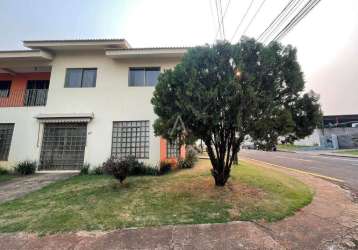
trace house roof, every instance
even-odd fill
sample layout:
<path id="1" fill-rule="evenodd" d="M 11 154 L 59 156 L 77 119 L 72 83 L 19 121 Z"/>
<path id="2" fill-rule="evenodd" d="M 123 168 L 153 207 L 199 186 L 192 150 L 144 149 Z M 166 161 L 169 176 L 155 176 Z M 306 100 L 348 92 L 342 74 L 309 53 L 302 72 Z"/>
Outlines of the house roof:
<path id="1" fill-rule="evenodd" d="M 23 41 L 23 46 L 33 49 L 40 49 L 52 51 L 75 50 L 102 50 L 111 48 L 120 49 L 125 49 L 130 48 L 129 43 L 124 39 L 78 39 L 76 40 L 29 40 Z"/>
<path id="2" fill-rule="evenodd" d="M 19 67 L 23 69 L 29 69 L 35 67 L 48 66 L 53 58 L 52 54 L 46 51 L 38 50 L 18 50 L 16 51 L 10 50 L 8 51 L 0 51 L 0 69 L 1 69 L 0 73 L 8 73 L 13 74 L 18 71 L 13 69 L 15 67 Z"/>
<path id="3" fill-rule="evenodd" d="M 151 57 L 160 58 L 176 58 L 181 57 L 187 52 L 188 48 L 189 47 L 152 47 L 150 48 L 139 48 L 117 49 L 110 49 L 106 50 L 106 55 L 110 57 L 115 59 L 136 58 L 153 58 Z"/>
<path id="4" fill-rule="evenodd" d="M 20 61 L 23 65 L 21 66 L 44 66 L 48 65 L 58 51 L 76 51 L 95 50 L 104 51 L 105 55 L 111 58 L 116 59 L 145 58 L 179 58 L 183 56 L 190 47 L 150 47 L 146 48 L 142 47 L 138 48 L 131 48 L 128 42 L 124 39 L 79 39 L 75 40 L 29 40 L 23 41 L 24 46 L 30 48 L 30 50 L 18 50 L 0 51 L 0 68 L 10 68 L 18 65 Z"/>
<path id="5" fill-rule="evenodd" d="M 53 56 L 49 53 L 45 51 L 39 50 L 9 50 L 7 51 L 0 51 L 0 61 L 5 60 L 13 59 L 22 60 L 22 59 L 29 60 L 52 60 Z"/>

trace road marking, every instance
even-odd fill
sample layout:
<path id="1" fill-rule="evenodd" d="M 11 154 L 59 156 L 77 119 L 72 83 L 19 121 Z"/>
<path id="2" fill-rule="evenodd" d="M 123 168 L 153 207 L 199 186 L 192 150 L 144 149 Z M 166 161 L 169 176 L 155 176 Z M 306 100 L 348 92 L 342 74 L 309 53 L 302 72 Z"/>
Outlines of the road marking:
<path id="1" fill-rule="evenodd" d="M 253 158 L 242 157 L 241 160 L 245 161 L 252 161 L 257 163 L 260 164 L 265 167 L 264 165 L 268 165 L 273 167 L 280 168 L 296 172 L 306 174 L 312 175 L 313 176 L 322 178 L 327 179 L 332 181 L 341 182 L 343 183 L 344 181 L 340 179 L 335 178 L 328 176 L 323 175 L 301 170 L 291 168 L 282 166 L 281 165 L 273 164 L 268 162 L 252 159 Z"/>
<path id="2" fill-rule="evenodd" d="M 297 160 L 309 162 L 312 162 L 313 160 L 304 159 L 300 158 L 289 157 L 283 156 L 275 156 L 279 158 L 284 158 L 292 160 Z"/>

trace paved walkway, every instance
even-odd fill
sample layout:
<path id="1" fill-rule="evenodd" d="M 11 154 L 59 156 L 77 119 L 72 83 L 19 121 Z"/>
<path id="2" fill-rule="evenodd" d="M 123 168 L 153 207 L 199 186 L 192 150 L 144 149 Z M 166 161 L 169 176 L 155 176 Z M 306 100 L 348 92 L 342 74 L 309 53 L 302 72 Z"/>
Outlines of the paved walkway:
<path id="1" fill-rule="evenodd" d="M 352 202 L 349 193 L 336 185 L 319 178 L 287 170 L 280 170 L 299 179 L 314 189 L 315 197 L 312 203 L 294 215 L 276 223 L 256 222 L 235 222 L 223 224 L 214 224 L 182 226 L 170 226 L 151 228 L 117 230 L 109 232 L 83 232 L 51 235 L 42 237 L 30 234 L 0 234 L 0 249 L 113 249 L 351 249 L 358 247 L 358 204 Z M 268 165 L 264 167 L 273 168 Z"/>
<path id="2" fill-rule="evenodd" d="M 267 165 L 263 166 L 281 171 L 300 180 L 312 188 L 315 192 L 314 199 L 311 204 L 305 207 L 295 214 L 295 215 L 275 223 L 258 223 L 272 238 L 288 249 L 349 249 L 349 245 L 358 248 L 358 204 L 353 202 L 350 192 L 346 191 L 335 184 L 319 178 L 285 169 L 280 169 Z"/>
<path id="3" fill-rule="evenodd" d="M 58 180 L 69 178 L 71 176 L 75 175 L 75 173 L 57 172 L 59 173 L 41 173 L 29 176 L 21 177 L 16 178 L 6 182 L 0 184 L 0 204 L 10 200 L 21 197 L 29 193 L 42 188 L 43 187 Z"/>

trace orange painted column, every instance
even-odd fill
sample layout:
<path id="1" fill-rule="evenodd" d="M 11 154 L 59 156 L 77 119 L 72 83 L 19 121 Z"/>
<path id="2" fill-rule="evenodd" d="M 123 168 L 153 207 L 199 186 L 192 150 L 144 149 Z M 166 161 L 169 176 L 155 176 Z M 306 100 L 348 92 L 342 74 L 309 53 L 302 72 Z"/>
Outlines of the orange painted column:
<path id="1" fill-rule="evenodd" d="M 163 138 L 161 136 L 160 141 L 160 160 L 162 161 L 166 160 L 167 156 L 167 149 L 166 145 L 167 141 Z"/>

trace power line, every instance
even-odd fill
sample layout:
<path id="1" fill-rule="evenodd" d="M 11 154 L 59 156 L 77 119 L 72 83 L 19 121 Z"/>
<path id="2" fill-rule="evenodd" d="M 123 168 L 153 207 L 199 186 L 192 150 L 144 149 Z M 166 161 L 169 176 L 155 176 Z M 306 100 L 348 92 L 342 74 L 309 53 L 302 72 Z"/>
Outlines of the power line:
<path id="1" fill-rule="evenodd" d="M 292 14 L 293 13 L 295 13 L 297 9 L 301 4 L 304 1 L 302 0 L 295 0 L 294 4 L 287 10 L 285 15 L 281 18 L 281 20 L 276 23 L 276 26 L 272 28 L 270 32 L 266 34 L 266 37 L 262 40 L 264 44 L 265 43 L 269 40 L 269 38 L 273 36 L 276 32 L 287 20 Z M 308 0 L 310 1 L 312 0 Z"/>
<path id="2" fill-rule="evenodd" d="M 289 2 L 284 8 L 275 18 L 269 25 L 259 36 L 257 39 L 258 40 L 260 40 L 268 31 L 276 22 L 286 11 L 295 0 L 290 0 Z"/>
<path id="3" fill-rule="evenodd" d="M 243 35 L 245 35 L 245 34 L 249 28 L 256 17 L 257 15 L 260 11 L 262 7 L 266 1 L 267 0 L 263 0 L 259 7 L 252 18 L 249 23 L 246 27 L 243 32 Z"/>
<path id="4" fill-rule="evenodd" d="M 222 24 L 225 17 L 228 10 L 229 5 L 230 7 L 231 0 L 229 0 L 226 5 L 223 16 L 222 20 Z M 220 29 L 218 27 L 217 33 L 216 31 L 215 39 L 216 39 L 219 33 Z"/>
<path id="5" fill-rule="evenodd" d="M 251 0 L 251 1 L 245 13 L 241 19 L 230 41 L 231 43 L 232 41 L 235 37 L 238 31 L 243 23 L 243 22 L 251 8 L 254 1 L 255 0 Z"/>
<path id="6" fill-rule="evenodd" d="M 213 1 L 209 0 L 210 11 L 213 24 L 214 27 L 216 23 L 216 21 L 214 16 L 213 5 L 212 7 L 212 2 Z M 214 36 L 214 43 L 218 34 L 219 30 L 218 29 L 218 33 L 217 31 L 215 38 Z"/>
<path id="7" fill-rule="evenodd" d="M 279 40 L 283 38 L 286 35 L 302 20 L 308 13 L 312 11 L 312 9 L 322 0 L 317 0 L 313 2 L 297 19 L 293 21 L 291 25 L 281 34 L 279 34 L 275 40 Z"/>
<path id="8" fill-rule="evenodd" d="M 215 0 L 215 4 L 217 16 L 218 26 L 219 31 L 220 29 L 221 38 L 223 34 L 222 35 L 221 23 L 219 15 L 218 2 L 218 0 Z"/>
<path id="9" fill-rule="evenodd" d="M 222 2 L 223 1 L 219 0 L 220 6 L 221 21 L 221 25 L 222 29 L 223 38 L 225 41 L 225 31 L 224 27 L 225 29 L 224 25 L 224 21 L 222 9 Z"/>
<path id="10" fill-rule="evenodd" d="M 306 4 L 294 18 L 281 30 L 279 34 L 277 34 L 275 38 L 272 40 L 276 41 L 281 39 L 291 31 L 308 13 L 312 11 L 312 9 L 322 0 L 313 0 L 306 3 Z"/>

